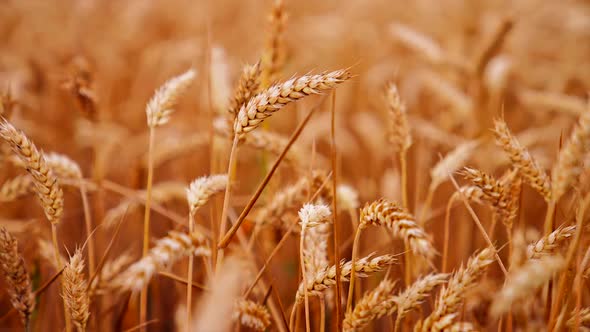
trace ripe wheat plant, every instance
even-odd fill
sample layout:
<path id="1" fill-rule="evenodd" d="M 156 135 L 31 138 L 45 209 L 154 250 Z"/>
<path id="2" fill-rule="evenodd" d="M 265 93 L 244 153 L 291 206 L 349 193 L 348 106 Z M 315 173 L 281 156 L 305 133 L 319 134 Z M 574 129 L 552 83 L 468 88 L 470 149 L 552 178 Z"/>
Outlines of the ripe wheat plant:
<path id="1" fill-rule="evenodd" d="M 3 1 L 0 21 L 0 328 L 13 331 L 117 332 L 190 331 L 332 332 L 351 331 L 590 331 L 590 235 L 588 226 L 590 197 L 590 4 L 582 1 L 346 1 L 274 0 L 252 1 L 53 1 Z"/>

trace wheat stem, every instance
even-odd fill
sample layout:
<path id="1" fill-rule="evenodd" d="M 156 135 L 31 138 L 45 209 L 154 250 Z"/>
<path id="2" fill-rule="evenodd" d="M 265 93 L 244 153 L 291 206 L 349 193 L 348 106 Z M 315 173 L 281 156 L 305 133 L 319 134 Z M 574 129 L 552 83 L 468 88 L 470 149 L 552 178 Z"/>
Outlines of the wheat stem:
<path id="1" fill-rule="evenodd" d="M 192 301 L 192 290 L 193 272 L 194 256 L 191 252 L 189 259 L 187 277 L 188 282 L 187 283 L 186 307 L 187 310 L 186 315 L 186 326 L 189 327 L 191 323 Z M 192 212 L 191 212 L 188 219 L 189 225 L 189 234 L 193 234 L 194 230 L 194 225 L 193 227 L 194 222 L 193 218 L 194 216 Z"/>
<path id="2" fill-rule="evenodd" d="M 85 223 L 86 231 L 86 235 L 88 239 L 88 253 L 87 251 L 88 259 L 89 275 L 93 275 L 95 270 L 96 265 L 95 258 L 95 246 L 94 239 L 91 235 L 93 229 L 88 198 L 88 194 L 87 189 L 85 183 L 81 179 L 80 184 L 80 192 L 83 206 Z"/>
<path id="3" fill-rule="evenodd" d="M 149 249 L 150 219 L 150 209 L 152 192 L 153 172 L 153 150 L 155 138 L 155 128 L 150 125 L 149 130 L 148 159 L 148 171 L 146 189 L 146 197 L 144 215 L 142 257 L 146 257 L 148 253 Z M 142 289 L 140 295 L 140 324 L 145 323 L 147 318 L 148 285 L 147 283 Z M 143 327 L 139 330 L 145 331 L 145 327 Z"/>
<path id="4" fill-rule="evenodd" d="M 223 241 L 225 234 L 227 222 L 227 215 L 228 211 L 231 192 L 231 184 L 233 179 L 235 175 L 236 167 L 235 167 L 237 158 L 239 137 L 235 133 L 232 145 L 229 159 L 228 164 L 228 183 L 225 189 L 225 192 L 221 217 L 219 228 L 220 230 L 219 235 L 219 240 L 220 244 Z M 213 269 L 222 262 L 223 258 L 223 247 L 219 246 L 217 249 L 217 259 Z"/>
<path id="5" fill-rule="evenodd" d="M 406 153 L 406 149 L 402 149 L 399 153 L 400 165 L 401 180 L 402 202 L 404 207 L 408 209 L 409 209 L 408 203 L 407 182 L 407 166 Z"/>
<path id="6" fill-rule="evenodd" d="M 305 285 L 307 285 L 306 267 L 305 266 L 303 248 L 304 250 L 304 242 L 305 232 L 307 227 L 303 226 L 301 231 L 300 238 L 300 260 L 303 283 Z M 309 301 L 307 288 L 304 288 L 305 316 L 306 327 L 306 331 L 309 332 L 310 330 L 310 324 Z"/>
<path id="7" fill-rule="evenodd" d="M 61 256 L 59 253 L 58 241 L 57 228 L 57 224 L 55 223 L 51 223 L 52 237 L 52 241 L 54 249 L 55 261 L 57 265 L 56 266 L 60 268 L 63 267 L 63 263 L 61 260 Z M 65 302 L 63 300 L 63 304 L 65 319 L 66 331 L 71 331 L 71 321 L 69 316 L 67 313 L 67 306 Z M 63 278 L 61 282 L 62 284 L 62 288 L 63 286 Z"/>
<path id="8" fill-rule="evenodd" d="M 352 304 L 354 288 L 356 273 L 355 269 L 352 269 L 350 278 L 348 296 L 347 304 L 345 313 L 349 313 L 352 308 Z M 351 261 L 353 266 L 355 266 L 358 255 L 358 246 L 362 230 L 360 227 L 356 229 L 352 250 L 352 256 Z"/>

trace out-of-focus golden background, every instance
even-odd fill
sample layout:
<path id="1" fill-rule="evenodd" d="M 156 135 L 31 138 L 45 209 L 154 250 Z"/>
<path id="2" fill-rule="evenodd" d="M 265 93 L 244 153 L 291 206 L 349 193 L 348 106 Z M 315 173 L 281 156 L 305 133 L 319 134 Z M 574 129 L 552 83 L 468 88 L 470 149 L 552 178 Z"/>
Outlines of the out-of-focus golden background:
<path id="1" fill-rule="evenodd" d="M 406 106 L 413 144 L 407 152 L 407 209 L 419 218 L 428 195 L 432 167 L 451 150 L 473 139 L 478 145 L 463 165 L 480 169 L 499 178 L 511 167 L 507 155 L 493 142 L 494 119 L 503 118 L 515 135 L 548 174 L 578 117 L 588 111 L 587 100 L 590 89 L 590 3 L 583 1 L 348 0 L 344 1 L 188 1 L 7 0 L 0 5 L 0 84 L 2 115 L 25 134 L 43 151 L 64 154 L 79 164 L 88 186 L 97 263 L 107 249 L 117 227 L 103 225 L 121 203 L 143 194 L 146 187 L 149 129 L 146 123 L 146 105 L 159 85 L 193 67 L 197 77 L 180 99 L 168 124 L 157 128 L 154 149 L 166 155 L 154 165 L 154 187 L 168 181 L 176 194 L 160 203 L 151 216 L 151 239 L 163 238 L 170 229 L 186 230 L 188 211 L 183 189 L 198 176 L 227 172 L 231 140 L 214 129 L 216 119 L 225 117 L 243 66 L 268 61 L 269 50 L 277 47 L 277 71 L 269 81 L 282 82 L 294 77 L 347 68 L 354 77 L 319 97 L 311 97 L 285 107 L 256 130 L 275 132 L 288 138 L 312 106 L 322 102 L 293 147 L 299 153 L 300 163 L 282 163 L 239 232 L 246 237 L 253 233 L 256 211 L 315 167 L 331 172 L 331 101 L 334 96 L 337 181 L 358 191 L 360 207 L 381 198 L 402 203 L 401 169 L 388 137 L 391 127 L 390 110 L 385 94 L 388 83 L 395 83 Z M 2 186 L 0 224 L 16 237 L 35 290 L 56 273 L 38 239 L 51 240 L 51 229 L 33 192 L 11 200 L 7 186 Z M 150 283 L 148 318 L 158 320 L 147 325 L 149 331 L 179 331 L 185 329 L 184 314 L 186 285 L 156 274 Z M 229 214 L 235 221 L 276 158 L 276 153 L 241 146 L 232 182 Z M 125 331 L 139 325 L 137 296 L 106 290 L 93 296 L 88 331 Z M 291 235 L 273 259 L 263 280 L 272 285 L 273 301 L 280 298 L 287 321 L 299 281 L 299 236 Z M 447 273 L 457 268 L 487 243 L 460 202 L 452 211 Z M 84 209 L 77 185 L 64 182 L 64 215 L 58 227 L 63 257 L 85 244 Z M 505 279 L 495 265 L 465 302 L 462 319 L 473 323 L 477 330 L 496 330 L 499 322 L 487 316 L 488 306 Z M 141 257 L 144 210 L 140 203 L 127 209 L 107 261 L 125 254 L 136 260 Z M 542 237 L 546 203 L 534 189 L 524 184 L 514 231 L 524 234 L 527 243 Z M 38 296 L 30 331 L 61 331 L 65 325 L 59 280 Z M 456 188 L 446 180 L 434 192 L 424 227 L 438 253 L 434 260 L 434 270 L 440 270 L 446 204 Z M 243 256 L 249 268 L 241 271 L 248 286 L 285 231 L 279 227 L 265 228 L 249 256 L 235 239 L 228 252 Z M 403 241 L 395 240 L 376 226 L 363 232 L 360 255 L 404 252 Z M 340 258 L 350 260 L 354 231 L 351 212 L 339 211 Z M 515 314 L 510 329 L 536 331 L 545 322 L 546 308 Z M 223 199 L 220 195 L 198 212 L 197 223 L 208 229 L 220 219 Z M 5 287 L 0 287 L 0 326 L 20 328 L 19 317 L 12 309 Z M 11 151 L 4 148 L 1 179 L 5 183 L 26 171 L 10 162 Z M 555 225 L 573 222 L 573 197 L 556 209 Z M 493 221 L 492 210 L 482 204 L 473 207 L 487 230 Z M 403 263 L 393 266 L 387 274 L 403 288 Z M 499 224 L 491 239 L 501 249 L 509 240 Z M 319 304 L 311 297 L 312 330 L 319 330 Z M 201 260 L 196 258 L 194 281 L 207 284 Z M 360 281 L 364 292 L 376 287 L 383 274 Z M 389 318 L 375 321 L 367 330 L 390 330 Z M 569 194 L 586 193 L 588 183 L 584 175 Z M 174 274 L 186 278 L 185 260 L 170 267 Z M 206 292 L 194 289 L 194 317 L 199 317 L 198 303 Z M 327 314 L 327 330 L 336 330 L 334 307 Z M 262 303 L 267 289 L 256 289 L 250 299 Z M 582 291 L 581 307 L 590 304 L 587 290 Z M 428 314 L 436 296 L 425 302 L 424 315 Z M 269 330 L 279 330 L 275 313 Z M 299 330 L 305 330 L 304 313 L 300 313 Z M 509 261 L 506 248 L 499 254 L 505 262 Z M 330 239 L 329 258 L 333 262 L 333 246 Z M 209 331 L 218 331 L 213 317 Z M 410 322 L 415 323 L 421 316 L 415 312 Z M 454 175 L 462 185 L 463 176 Z"/>

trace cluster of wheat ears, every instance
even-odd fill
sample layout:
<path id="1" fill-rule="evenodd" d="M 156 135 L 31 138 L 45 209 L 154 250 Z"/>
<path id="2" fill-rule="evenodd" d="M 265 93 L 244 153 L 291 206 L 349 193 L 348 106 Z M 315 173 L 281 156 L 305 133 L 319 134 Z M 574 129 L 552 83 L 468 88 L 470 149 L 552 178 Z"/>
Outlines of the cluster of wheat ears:
<path id="1" fill-rule="evenodd" d="M 0 296 L 0 325 L 28 331 L 241 331 L 539 331 L 590 330 L 590 238 L 586 227 L 590 195 L 590 107 L 583 96 L 589 80 L 590 7 L 568 28 L 581 30 L 583 49 L 579 54 L 564 46 L 573 64 L 543 68 L 543 80 L 556 79 L 552 90 L 519 75 L 535 72 L 534 64 L 524 68 L 531 45 L 523 45 L 525 4 L 497 18 L 470 56 L 459 55 L 450 36 L 446 47 L 405 23 L 388 24 L 388 40 L 404 50 L 408 65 L 423 68 L 410 74 L 401 65 L 390 74 L 385 67 L 367 65 L 380 60 L 361 56 L 365 38 L 376 38 L 368 25 L 358 25 L 363 37 L 357 37 L 336 21 L 317 28 L 342 32 L 358 48 L 350 48 L 358 60 L 340 69 L 297 74 L 295 48 L 286 32 L 293 18 L 287 15 L 296 4 L 286 0 L 272 0 L 265 45 L 251 64 L 243 64 L 233 83 L 228 57 L 206 37 L 202 66 L 194 64 L 163 80 L 150 98 L 145 98 L 147 71 L 121 79 L 112 87 L 97 89 L 101 79 L 82 56 L 73 57 L 70 76 L 54 91 L 44 91 L 43 62 L 25 62 L 15 74 L 3 75 L 5 63 L 18 63 L 0 58 L 0 79 L 8 83 L 0 98 L 3 182 L 0 186 L 0 201 L 4 210 L 0 224 L 0 269 L 5 277 Z M 62 101 L 79 112 L 65 116 L 68 122 L 43 125 L 34 108 L 60 107 Z M 137 128 L 118 123 L 107 108 L 124 109 L 130 119 L 147 116 Z M 180 114 L 196 90 L 206 91 L 195 96 L 208 100 L 193 117 Z M 13 18 L 0 38 L 26 30 Z M 356 110 L 367 99 L 380 116 Z M 158 49 L 138 61 L 158 65 Z M 145 47 L 125 36 L 116 43 Z M 14 3 L 8 18 L 23 14 Z M 536 50 L 549 58 L 560 50 Z M 127 94 L 146 105 L 143 113 Z M 81 5 L 74 10 L 83 18 L 88 9 Z M 511 36 L 522 42 L 515 47 L 508 42 Z M 167 16 L 155 10 L 145 17 Z M 135 16 L 127 13 L 125 21 L 141 20 Z"/>

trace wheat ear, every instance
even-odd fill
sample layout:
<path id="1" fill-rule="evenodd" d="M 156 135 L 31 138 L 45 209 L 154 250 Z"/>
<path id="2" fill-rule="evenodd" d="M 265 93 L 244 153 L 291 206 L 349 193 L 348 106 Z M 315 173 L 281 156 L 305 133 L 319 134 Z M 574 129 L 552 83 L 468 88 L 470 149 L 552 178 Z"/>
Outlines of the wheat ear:
<path id="1" fill-rule="evenodd" d="M 260 62 L 258 62 L 252 65 L 246 65 L 243 69 L 237 85 L 234 91 L 233 97 L 230 105 L 229 112 L 235 117 L 242 106 L 256 94 L 260 86 L 261 76 Z"/>
<path id="2" fill-rule="evenodd" d="M 422 303 L 433 289 L 437 286 L 445 283 L 449 275 L 445 273 L 441 273 L 437 274 L 430 274 L 421 278 L 408 287 L 401 293 L 389 299 L 397 304 L 397 316 L 395 326 L 397 331 L 403 318 L 412 310 L 418 309 Z"/>
<path id="3" fill-rule="evenodd" d="M 35 298 L 32 292 L 31 284 L 31 280 L 26 268 L 23 257 L 19 254 L 17 241 L 4 227 L 0 227 L 0 267 L 5 277 L 8 293 L 13 307 L 17 310 L 26 329 L 28 329 L 30 317 L 35 307 Z"/>
<path id="4" fill-rule="evenodd" d="M 514 216 L 511 210 L 512 205 L 511 202 L 511 197 L 500 181 L 494 178 L 490 175 L 482 171 L 466 167 L 462 173 L 462 174 L 476 186 L 480 188 L 482 192 L 484 201 L 488 202 L 502 218 L 503 222 L 509 224 Z"/>
<path id="5" fill-rule="evenodd" d="M 538 289 L 544 285 L 547 281 L 551 279 L 554 273 L 558 272 L 565 267 L 565 262 L 563 258 L 559 256 L 551 256 L 547 255 L 539 259 L 530 260 L 522 266 L 512 271 L 508 277 L 507 281 L 497 297 L 495 299 L 490 310 L 493 316 L 498 316 L 510 310 L 511 304 L 518 300 L 532 295 Z"/>
<path id="6" fill-rule="evenodd" d="M 284 4 L 284 0 L 274 0 L 271 12 L 268 18 L 270 29 L 265 48 L 265 51 L 262 60 L 262 73 L 261 82 L 262 88 L 268 87 L 278 76 L 284 65 L 286 54 L 286 48 L 284 44 L 284 33 L 287 17 Z"/>
<path id="7" fill-rule="evenodd" d="M 413 252 L 422 256 L 430 261 L 437 253 L 425 231 L 417 224 L 414 217 L 405 209 L 392 202 L 381 199 L 365 205 L 361 212 L 361 220 L 358 228 L 363 229 L 370 225 L 383 226 L 393 230 L 394 235 L 403 239 L 408 243 L 410 248 Z"/>
<path id="8" fill-rule="evenodd" d="M 255 331 L 263 332 L 270 326 L 271 322 L 271 318 L 268 309 L 264 306 L 255 302 L 247 300 L 238 300 L 236 304 L 234 309 L 234 313 L 233 317 L 238 320 L 241 324 L 254 330 Z"/>
<path id="9" fill-rule="evenodd" d="M 177 103 L 180 96 L 186 92 L 196 76 L 196 70 L 190 69 L 179 76 L 174 77 L 166 82 L 159 88 L 155 92 L 153 96 L 148 103 L 146 107 L 147 123 L 150 128 L 158 127 L 167 123 L 173 110 Z"/>
<path id="10" fill-rule="evenodd" d="M 64 207 L 63 193 L 57 178 L 45 160 L 44 156 L 28 138 L 24 133 L 18 130 L 7 121 L 3 119 L 0 123 L 0 136 L 7 141 L 33 179 L 35 191 L 40 201 L 46 217 L 50 221 L 52 230 L 52 239 L 55 255 L 56 266 L 62 267 L 62 262 L 59 253 L 57 230 L 57 226 L 63 214 L 63 205 Z M 65 316 L 66 329 L 70 330 L 70 319 L 68 315 Z M 64 301 L 64 310 L 66 305 Z"/>
<path id="11" fill-rule="evenodd" d="M 206 238 L 202 235 L 196 232 L 191 235 L 175 231 L 170 231 L 167 236 L 158 240 L 148 254 L 141 259 L 130 266 L 120 275 L 114 283 L 122 291 L 130 290 L 135 291 L 140 291 L 148 284 L 152 276 L 157 270 L 171 265 L 184 256 L 194 255 L 199 256 L 210 256 L 210 249 L 206 242 Z"/>
<path id="12" fill-rule="evenodd" d="M 503 149 L 509 157 L 512 163 L 512 166 L 517 169 L 519 173 L 529 185 L 542 195 L 548 203 L 551 199 L 551 189 L 549 180 L 544 170 L 540 168 L 535 160 L 533 159 L 528 150 L 521 146 L 517 139 L 511 133 L 506 123 L 502 120 L 498 119 L 494 121 L 495 125 L 495 129 L 494 131 L 497 145 Z"/>
<path id="13" fill-rule="evenodd" d="M 220 174 L 218 175 L 204 176 L 198 178 L 192 182 L 186 190 L 187 200 L 189 205 L 189 209 L 192 215 L 197 211 L 197 209 L 205 205 L 212 196 L 224 190 L 228 184 L 228 176 L 225 174 Z"/>
<path id="14" fill-rule="evenodd" d="M 0 202 L 11 202 L 32 192 L 34 192 L 33 187 L 34 186 L 32 177 L 27 174 L 23 175 L 19 175 L 11 179 L 5 181 L 0 188 Z"/>
<path id="15" fill-rule="evenodd" d="M 529 259 L 536 259 L 548 254 L 552 254 L 563 242 L 567 240 L 574 235 L 577 226 L 567 226 L 565 227 L 560 227 L 551 233 L 543 237 L 536 242 L 531 244 L 527 248 L 527 255 Z"/>
<path id="16" fill-rule="evenodd" d="M 87 281 L 84 275 L 84 263 L 81 250 L 77 249 L 74 255 L 70 259 L 63 272 L 63 295 L 68 311 L 68 313 L 79 331 L 85 331 L 90 314 L 89 308 L 90 304 L 90 301 L 87 290 Z"/>
<path id="17" fill-rule="evenodd" d="M 577 125 L 573 130 L 568 141 L 564 145 L 560 152 L 556 163 L 552 170 L 551 177 L 552 199 L 556 202 L 570 188 L 572 183 L 576 180 L 583 170 L 582 162 L 585 155 L 590 148 L 590 104 L 588 104 L 586 111 L 580 116 Z"/>
<path id="18" fill-rule="evenodd" d="M 331 212 L 328 206 L 320 204 L 315 205 L 313 204 L 305 204 L 299 211 L 298 213 L 301 225 L 300 248 L 300 261 L 303 279 L 303 284 L 307 285 L 308 275 L 306 271 L 307 264 L 305 262 L 306 255 L 305 254 L 305 240 L 306 230 L 317 227 L 327 223 L 331 215 Z M 306 330 L 310 331 L 310 324 L 309 307 L 307 289 L 304 289 L 305 308 Z"/>
<path id="19" fill-rule="evenodd" d="M 453 320 L 458 313 L 464 296 L 466 291 L 473 287 L 476 283 L 477 279 L 485 273 L 486 269 L 494 260 L 495 250 L 492 248 L 486 248 L 472 256 L 467 263 L 465 268 L 462 267 L 454 273 L 446 286 L 442 290 L 437 298 L 433 312 L 422 322 L 420 330 L 424 332 L 429 331 L 436 326 L 441 330 L 452 325 Z"/>
<path id="20" fill-rule="evenodd" d="M 22 162 L 32 177 L 35 185 L 35 190 L 40 200 L 46 216 L 49 221 L 54 224 L 59 222 L 63 212 L 63 193 L 59 185 L 58 181 L 51 168 L 48 166 L 44 156 L 26 136 L 15 128 L 8 122 L 4 120 L 0 124 L 0 135 L 8 142 L 12 149 Z"/>
<path id="21" fill-rule="evenodd" d="M 351 76 L 348 70 L 338 70 L 336 71 L 314 75 L 308 75 L 297 77 L 282 83 L 277 84 L 263 91 L 252 98 L 240 109 L 234 123 L 234 134 L 240 137 L 255 129 L 266 119 L 289 103 L 293 102 L 310 95 L 322 93 L 349 79 Z"/>
<path id="22" fill-rule="evenodd" d="M 388 301 L 392 296 L 396 282 L 387 279 L 383 279 L 376 288 L 368 292 L 361 298 L 352 311 L 347 312 L 343 324 L 344 331 L 360 331 L 372 321 L 386 315 L 391 314 L 396 311 L 396 303 L 392 301 Z"/>

